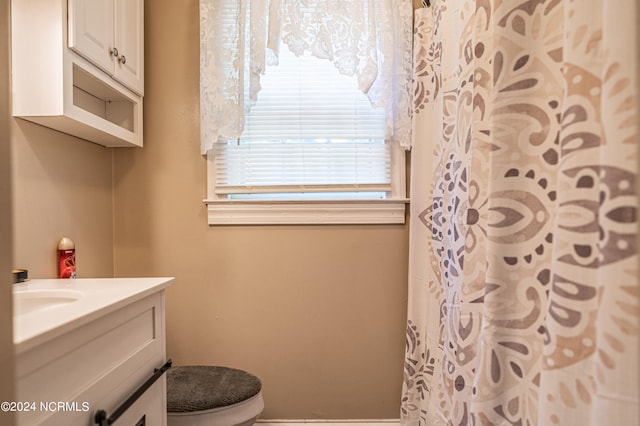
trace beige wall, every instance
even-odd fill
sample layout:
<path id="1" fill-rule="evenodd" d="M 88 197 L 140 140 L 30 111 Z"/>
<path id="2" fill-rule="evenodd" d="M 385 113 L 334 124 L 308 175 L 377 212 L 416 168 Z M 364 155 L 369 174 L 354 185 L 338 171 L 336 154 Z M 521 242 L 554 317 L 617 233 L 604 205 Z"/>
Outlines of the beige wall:
<path id="1" fill-rule="evenodd" d="M 264 383 L 265 418 L 398 418 L 403 364 L 407 255 L 407 226 L 281 226 L 207 227 L 203 199 L 206 193 L 206 163 L 199 153 L 198 102 L 198 0 L 155 0 L 146 2 L 145 148 L 141 150 L 119 149 L 115 152 L 115 270 L 116 276 L 175 275 L 178 283 L 167 292 L 168 355 L 178 364 L 220 364 L 246 369 L 260 376 Z"/>
<path id="2" fill-rule="evenodd" d="M 2 0 L 0 4 L 0 241 L 4 242 L 0 246 L 0 364 L 3 370 L 0 381 L 0 401 L 14 401 L 14 367 L 12 328 L 12 305 L 10 272 L 12 255 L 11 244 L 11 190 L 9 129 L 8 92 L 9 71 L 8 60 L 8 1 Z M 0 412 L 0 424 L 8 426 L 12 425 L 15 419 L 9 414 Z"/>
<path id="3" fill-rule="evenodd" d="M 112 155 L 111 150 L 20 119 L 12 119 L 12 157 L 14 188 L 14 266 L 29 269 L 29 276 L 33 278 L 53 278 L 57 277 L 56 249 L 59 238 L 69 236 L 76 244 L 78 277 L 113 277 L 113 244 Z"/>

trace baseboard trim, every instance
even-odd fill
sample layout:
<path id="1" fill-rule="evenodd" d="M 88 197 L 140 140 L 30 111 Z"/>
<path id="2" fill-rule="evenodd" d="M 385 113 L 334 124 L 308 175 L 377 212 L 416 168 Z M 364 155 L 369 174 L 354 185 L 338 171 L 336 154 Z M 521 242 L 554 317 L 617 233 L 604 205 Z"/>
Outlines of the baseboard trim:
<path id="1" fill-rule="evenodd" d="M 357 425 L 362 426 L 367 426 L 371 425 L 376 426 L 400 426 L 400 420 L 396 419 L 370 419 L 366 420 L 360 419 L 355 420 L 351 419 L 347 420 L 319 420 L 315 419 L 313 420 L 303 419 L 301 420 L 258 420 L 257 423 L 261 426 L 279 426 L 283 425 L 290 426 L 310 426 L 314 425 L 335 426 L 353 426 Z"/>

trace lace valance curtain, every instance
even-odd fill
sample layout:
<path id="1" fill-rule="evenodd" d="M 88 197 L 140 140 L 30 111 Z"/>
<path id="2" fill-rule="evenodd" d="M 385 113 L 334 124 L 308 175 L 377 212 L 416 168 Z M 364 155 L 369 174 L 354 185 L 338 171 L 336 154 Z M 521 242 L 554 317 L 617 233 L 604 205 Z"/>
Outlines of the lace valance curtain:
<path id="1" fill-rule="evenodd" d="M 206 153 L 219 138 L 236 138 L 241 135 L 244 125 L 244 116 L 258 96 L 260 89 L 260 77 L 268 64 L 276 64 L 280 43 L 285 43 L 297 56 L 306 53 L 332 61 L 341 73 L 357 77 L 359 87 L 369 98 L 373 106 L 384 108 L 386 119 L 386 137 L 407 148 L 410 146 L 410 111 L 412 23 L 412 2 L 408 0 L 362 0 L 356 1 L 318 0 L 200 0 L 200 23 L 201 45 L 200 66 L 201 132 L 202 154 Z"/>

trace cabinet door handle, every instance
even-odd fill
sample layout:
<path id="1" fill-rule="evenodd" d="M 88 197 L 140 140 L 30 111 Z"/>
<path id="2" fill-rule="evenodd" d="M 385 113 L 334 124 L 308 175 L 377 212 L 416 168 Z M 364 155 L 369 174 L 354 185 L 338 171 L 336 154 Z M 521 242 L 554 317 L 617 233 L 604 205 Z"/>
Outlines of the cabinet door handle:
<path id="1" fill-rule="evenodd" d="M 117 58 L 119 55 L 118 49 L 115 47 L 110 50 L 110 54 Z"/>
<path id="2" fill-rule="evenodd" d="M 123 55 L 119 58 L 119 62 L 124 65 L 126 63 L 126 59 L 125 55 Z"/>
<path id="3" fill-rule="evenodd" d="M 109 418 L 105 410 L 99 410 L 95 413 L 94 420 L 94 424 L 101 426 L 108 426 L 114 424 L 122 414 L 134 404 L 142 394 L 162 376 L 172 365 L 172 361 L 170 358 L 164 365 L 159 368 L 154 368 L 154 374 L 144 383 L 119 407 L 115 411 Z M 142 421 L 146 421 L 143 415 Z"/>

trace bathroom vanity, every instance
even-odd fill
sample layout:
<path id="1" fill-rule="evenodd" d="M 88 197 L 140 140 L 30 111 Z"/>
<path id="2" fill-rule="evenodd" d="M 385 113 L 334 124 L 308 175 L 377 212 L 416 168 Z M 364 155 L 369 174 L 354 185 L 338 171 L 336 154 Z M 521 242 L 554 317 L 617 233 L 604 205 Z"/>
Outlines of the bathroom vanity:
<path id="1" fill-rule="evenodd" d="M 137 426 L 152 425 L 166 425 L 166 379 L 163 373 L 170 364 L 166 359 L 165 334 L 165 289 L 173 283 L 173 278 L 133 278 L 129 279 L 97 279 L 33 280 L 14 285 L 14 342 L 16 354 L 16 398 L 14 402 L 18 425 L 85 425 L 102 424 L 95 419 L 98 412 L 105 424 L 117 417 L 117 424 Z"/>

